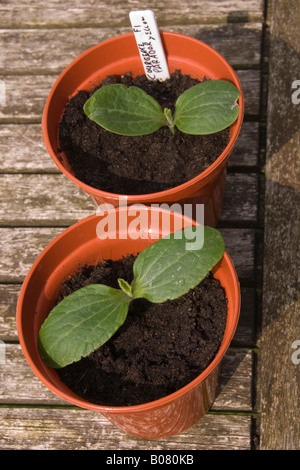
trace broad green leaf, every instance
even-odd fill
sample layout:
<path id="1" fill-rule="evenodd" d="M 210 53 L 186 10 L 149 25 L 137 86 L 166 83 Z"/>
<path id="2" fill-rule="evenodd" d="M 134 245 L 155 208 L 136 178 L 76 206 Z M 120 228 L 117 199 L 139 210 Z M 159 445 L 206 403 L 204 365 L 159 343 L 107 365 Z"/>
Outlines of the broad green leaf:
<path id="1" fill-rule="evenodd" d="M 38 340 L 38 345 L 40 354 L 47 364 L 53 367 L 58 368 L 63 367 L 86 356 L 106 342 L 117 330 L 123 323 L 126 318 L 130 301 L 130 297 L 120 290 L 114 289 L 104 285 L 97 284 L 93 284 L 82 288 L 71 294 L 54 307 L 44 322 L 40 330 Z"/>
<path id="2" fill-rule="evenodd" d="M 186 293 L 200 283 L 215 265 L 222 257 L 225 247 L 223 239 L 220 233 L 215 229 L 208 227 L 190 227 L 162 239 L 151 245 L 145 250 L 140 253 L 136 259 L 133 267 L 134 277 L 132 284 L 132 289 L 133 297 L 143 297 L 154 303 L 158 303 L 177 298 Z M 194 237 L 196 249 L 186 249 Z M 199 242 L 198 246 L 203 248 L 198 249 L 196 241 Z"/>
<path id="3" fill-rule="evenodd" d="M 84 111 L 88 118 L 110 131 L 117 134 L 132 136 L 151 134 L 166 124 L 165 118 L 162 108 L 158 102 L 141 89 L 133 86 L 128 88 L 122 84 L 106 85 L 97 90 L 87 101 L 84 106 Z"/>
<path id="4" fill-rule="evenodd" d="M 210 80 L 198 84 L 187 90 L 177 99 L 175 107 L 175 124 L 179 130 L 185 133 L 197 135 L 206 134 L 211 134 L 222 130 L 228 127 L 237 119 L 239 112 L 239 107 L 237 103 L 240 93 L 238 89 L 232 84 L 223 80 Z"/>

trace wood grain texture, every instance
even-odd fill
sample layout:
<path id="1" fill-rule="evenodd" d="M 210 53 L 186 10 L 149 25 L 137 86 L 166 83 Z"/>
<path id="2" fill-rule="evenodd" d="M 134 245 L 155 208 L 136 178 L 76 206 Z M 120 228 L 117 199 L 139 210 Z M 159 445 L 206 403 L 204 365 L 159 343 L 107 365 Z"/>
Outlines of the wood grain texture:
<path id="1" fill-rule="evenodd" d="M 69 0 L 65 1 L 62 8 L 59 0 L 52 0 L 45 3 L 41 0 L 36 0 L 29 4 L 24 0 L 9 0 L 0 4 L 0 24 L 1 28 L 10 27 L 58 27 L 69 28 L 73 26 L 80 27 L 86 26 L 91 27 L 120 27 L 129 25 L 128 15 L 131 10 L 140 9 L 145 9 L 145 3 L 137 0 L 127 0 L 121 2 L 117 0 L 97 2 L 90 0 L 83 3 L 79 0 Z M 215 0 L 193 0 L 188 2 L 184 1 L 180 3 L 172 0 L 162 4 L 159 0 L 148 0 L 146 8 L 154 11 L 158 19 L 160 25 L 179 24 L 188 25 L 194 23 L 217 23 L 263 21 L 263 0 Z"/>
<path id="2" fill-rule="evenodd" d="M 277 450 L 300 450 L 300 382 L 299 347 L 293 348 L 294 342 L 300 341 L 300 279 L 299 275 L 300 257 L 300 192 L 299 139 L 300 133 L 299 104 L 293 103 L 291 98 L 293 81 L 299 79 L 300 63 L 300 33 L 299 29 L 300 17 L 299 2 L 295 1 L 278 0 L 271 3 L 270 18 L 270 49 L 269 94 L 267 137 L 266 188 L 265 199 L 264 275 L 263 322 L 262 320 L 260 375 L 261 431 L 261 448 Z M 292 354 L 296 353 L 295 362 Z"/>
<path id="3" fill-rule="evenodd" d="M 0 238 L 2 242 L 0 249 L 0 282 L 11 283 L 23 282 L 24 279 L 32 264 L 45 247 L 59 234 L 63 231 L 63 227 L 10 227 L 6 228 L 0 228 Z M 231 229 L 225 228 L 219 230 L 223 235 L 228 253 L 232 258 L 241 281 L 253 282 L 254 278 L 254 255 L 255 233 L 254 229 Z"/>
<path id="4" fill-rule="evenodd" d="M 57 175 L 35 174 L 2 175 L 0 182 L 0 189 L 2 196 L 2 206 L 0 210 L 2 217 L 1 225 L 4 226 L 64 226 L 68 226 L 85 217 L 94 213 L 96 207 L 91 198 L 89 197 L 71 181 L 62 174 Z"/>
<path id="5" fill-rule="evenodd" d="M 9 283 L 18 283 L 23 281 L 31 266 L 35 260 L 45 247 L 59 234 L 63 231 L 63 228 L 19 228 L 4 228 L 0 229 L 1 242 L 0 251 L 1 255 L 0 268 L 0 282 Z"/>
<path id="6" fill-rule="evenodd" d="M 44 30 L 32 29 L 0 30 L 0 48 L 2 52 L 0 58 L 0 74 L 7 75 L 36 74 L 34 75 L 58 74 L 72 61 L 80 54 L 91 47 L 109 38 L 131 32 L 131 28 L 81 28 Z M 222 25 L 189 25 L 188 30 L 188 35 L 202 41 L 214 48 L 225 57 L 232 67 L 241 68 L 258 68 L 260 63 L 261 55 L 260 47 L 262 30 L 261 23 L 250 23 L 242 24 L 230 23 Z M 179 26 L 168 26 L 168 31 L 186 34 L 186 27 Z M 234 42 L 235 37 L 239 37 L 239 48 L 237 49 Z M 246 46 L 251 42 L 251 48 Z"/>
<path id="7" fill-rule="evenodd" d="M 0 226 L 68 226 L 80 219 L 95 213 L 96 206 L 93 200 L 64 175 L 40 174 L 10 174 L 0 177 L 0 191 L 2 195 L 2 203 L 0 209 Z M 255 223 L 257 216 L 257 174 L 247 174 L 231 173 L 227 178 L 222 215 L 222 220 L 227 223 L 234 222 Z M 232 204 L 233 197 L 236 197 L 236 203 Z"/>
<path id="8" fill-rule="evenodd" d="M 192 428 L 178 436 L 157 440 L 147 440 L 129 436 L 114 426 L 99 414 L 86 410 L 63 408 L 16 408 L 0 408 L 1 425 L 0 442 L 0 449 L 27 450 L 58 450 L 148 450 L 224 450 L 228 449 L 237 450 L 250 450 L 250 444 L 249 435 L 252 419 L 248 416 L 220 415 L 208 414 Z"/>

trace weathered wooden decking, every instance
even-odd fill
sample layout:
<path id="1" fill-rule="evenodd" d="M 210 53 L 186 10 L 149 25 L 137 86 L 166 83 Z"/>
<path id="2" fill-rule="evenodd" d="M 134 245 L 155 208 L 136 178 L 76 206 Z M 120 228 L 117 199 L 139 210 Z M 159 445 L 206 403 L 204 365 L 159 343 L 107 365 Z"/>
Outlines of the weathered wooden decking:
<path id="1" fill-rule="evenodd" d="M 167 1 L 149 0 L 146 5 L 138 1 L 80 2 L 76 0 L 66 0 L 62 3 L 55 0 L 43 1 L 6 0 L 0 3 L 0 188 L 1 194 L 0 217 L 0 378 L 0 449 L 112 449 L 133 450 L 260 449 L 260 410 L 258 398 L 264 389 L 258 373 L 262 310 L 265 179 L 264 175 L 267 111 L 268 58 L 266 45 L 267 13 L 264 0 L 224 1 L 213 0 Z M 148 441 L 127 436 L 99 415 L 89 411 L 75 408 L 61 401 L 41 384 L 29 368 L 18 343 L 15 321 L 16 303 L 21 284 L 34 260 L 47 244 L 65 228 L 94 211 L 94 203 L 59 172 L 48 156 L 41 137 L 41 116 L 46 98 L 59 73 L 80 53 L 104 39 L 130 31 L 128 15 L 131 9 L 154 9 L 161 29 L 179 32 L 198 38 L 216 48 L 236 70 L 241 80 L 245 96 L 245 119 L 241 133 L 229 164 L 223 212 L 219 227 L 225 238 L 227 249 L 236 266 L 242 289 L 242 306 L 240 322 L 231 346 L 223 362 L 219 394 L 210 412 L 193 428 L 179 436 L 155 441 Z M 298 448 L 294 441 L 290 447 Z"/>

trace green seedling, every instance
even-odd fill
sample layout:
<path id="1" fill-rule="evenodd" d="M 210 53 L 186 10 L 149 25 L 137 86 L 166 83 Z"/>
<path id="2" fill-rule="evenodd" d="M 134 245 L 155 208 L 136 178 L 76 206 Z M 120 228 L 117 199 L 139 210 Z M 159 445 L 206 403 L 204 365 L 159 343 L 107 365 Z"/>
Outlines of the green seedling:
<path id="1" fill-rule="evenodd" d="M 84 111 L 88 118 L 107 130 L 120 135 L 133 136 L 151 134 L 164 126 L 168 126 L 173 135 L 176 127 L 183 133 L 195 135 L 212 134 L 220 131 L 228 127 L 237 119 L 239 112 L 239 106 L 237 102 L 240 95 L 239 91 L 232 83 L 222 80 L 209 80 L 200 83 L 190 88 L 180 95 L 175 104 L 175 110 L 174 115 L 169 108 L 162 108 L 157 101 L 140 88 L 133 86 L 129 88 L 122 84 L 114 84 L 101 87 L 87 100 L 84 106 Z"/>
<path id="2" fill-rule="evenodd" d="M 53 308 L 40 328 L 38 339 L 38 347 L 41 356 L 48 365 L 55 368 L 61 368 L 88 355 L 111 338 L 124 322 L 128 313 L 130 303 L 136 298 L 144 298 L 153 303 L 160 303 L 180 297 L 199 284 L 223 256 L 225 247 L 221 234 L 215 228 L 199 227 L 187 228 L 163 238 L 146 248 L 136 257 L 133 267 L 133 280 L 131 284 L 122 279 L 118 279 L 120 290 L 100 284 L 92 284 L 84 287 L 69 295 Z M 186 250 L 186 243 L 199 233 L 203 238 L 203 243 L 200 249 Z"/>

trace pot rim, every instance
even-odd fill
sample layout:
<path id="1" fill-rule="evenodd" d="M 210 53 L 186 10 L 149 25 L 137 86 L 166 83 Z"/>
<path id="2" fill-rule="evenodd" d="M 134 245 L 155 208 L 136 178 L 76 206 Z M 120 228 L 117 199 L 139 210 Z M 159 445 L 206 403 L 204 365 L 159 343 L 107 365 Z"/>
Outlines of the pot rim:
<path id="1" fill-rule="evenodd" d="M 168 196 L 181 191 L 208 177 L 222 163 L 231 152 L 239 134 L 244 116 L 244 100 L 242 88 L 239 79 L 231 66 L 221 54 L 213 48 L 202 41 L 180 33 L 161 31 L 162 38 L 167 38 L 178 37 L 184 39 L 201 46 L 216 55 L 219 59 L 231 72 L 235 77 L 235 84 L 240 92 L 239 102 L 240 110 L 237 120 L 229 127 L 231 128 L 235 123 L 235 128 L 226 147 L 216 160 L 205 170 L 198 175 L 184 183 L 162 191 L 137 195 L 130 195 L 114 193 L 95 188 L 79 180 L 71 171 L 67 170 L 61 162 L 53 149 L 47 132 L 48 126 L 48 112 L 51 101 L 56 89 L 60 82 L 78 62 L 98 48 L 100 48 L 110 43 L 117 42 L 123 39 L 134 37 L 134 33 L 128 33 L 107 39 L 91 47 L 82 53 L 69 64 L 59 76 L 52 87 L 45 104 L 42 119 L 42 131 L 44 143 L 50 155 L 58 167 L 62 172 L 66 176 L 78 186 L 79 185 L 85 192 L 90 193 L 97 197 L 116 199 L 126 199 L 133 203 L 145 201 L 160 197 L 168 198 Z"/>
<path id="2" fill-rule="evenodd" d="M 22 328 L 22 308 L 24 296 L 32 276 L 41 261 L 47 253 L 58 242 L 63 238 L 71 231 L 85 224 L 90 220 L 97 217 L 96 213 L 81 220 L 66 229 L 50 242 L 33 263 L 25 279 L 21 288 L 17 303 L 16 316 L 16 322 L 20 345 L 27 361 L 35 374 L 45 386 L 58 396 L 66 401 L 82 408 L 93 410 L 101 413 L 123 413 L 140 412 L 160 406 L 171 402 L 195 387 L 205 380 L 221 361 L 230 344 L 238 323 L 241 303 L 239 280 L 232 261 L 226 250 L 222 259 L 213 269 L 214 272 L 219 266 L 222 270 L 221 263 L 223 262 L 227 265 L 233 282 L 233 296 L 236 302 L 234 306 L 232 316 L 234 320 L 227 335 L 224 333 L 223 339 L 219 349 L 215 357 L 203 372 L 185 386 L 174 392 L 159 399 L 141 404 L 128 406 L 109 406 L 94 404 L 78 396 L 68 394 L 60 389 L 44 376 L 41 370 L 37 367 L 28 350 Z M 162 209 L 144 207 L 147 211 L 154 210 L 166 212 Z M 125 209 L 121 207 L 114 210 L 120 211 Z"/>

